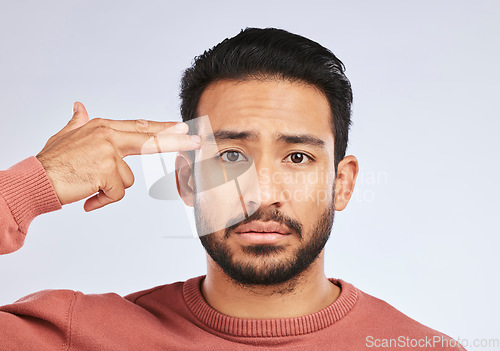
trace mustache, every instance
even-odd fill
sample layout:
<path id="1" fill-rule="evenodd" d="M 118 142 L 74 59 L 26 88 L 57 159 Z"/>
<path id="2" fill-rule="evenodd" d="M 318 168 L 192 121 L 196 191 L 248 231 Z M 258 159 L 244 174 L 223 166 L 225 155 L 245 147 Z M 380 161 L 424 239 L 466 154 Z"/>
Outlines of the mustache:
<path id="1" fill-rule="evenodd" d="M 265 211 L 259 208 L 257 211 L 248 217 L 242 220 L 237 220 L 241 218 L 241 217 L 230 220 L 229 223 L 235 223 L 234 225 L 226 226 L 224 238 L 228 238 L 230 232 L 234 229 L 240 225 L 246 224 L 256 220 L 259 220 L 263 222 L 274 221 L 278 223 L 287 227 L 298 234 L 302 240 L 302 226 L 300 222 L 289 217 L 284 214 L 276 209 L 271 211 Z"/>

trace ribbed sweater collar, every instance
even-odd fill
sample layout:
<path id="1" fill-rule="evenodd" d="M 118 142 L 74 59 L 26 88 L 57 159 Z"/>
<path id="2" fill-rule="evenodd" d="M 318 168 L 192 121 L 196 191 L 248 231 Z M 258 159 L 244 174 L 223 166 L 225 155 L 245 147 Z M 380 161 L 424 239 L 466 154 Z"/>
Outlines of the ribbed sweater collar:
<path id="1" fill-rule="evenodd" d="M 352 308 L 356 302 L 358 294 L 357 290 L 354 286 L 339 279 L 328 279 L 341 288 L 341 292 L 338 298 L 331 304 L 325 308 L 315 313 L 303 316 L 290 318 L 270 319 L 245 319 L 232 317 L 221 313 L 212 308 L 205 300 L 201 292 L 201 281 L 206 276 L 200 276 L 188 280 L 184 283 L 183 290 L 184 299 L 192 312 L 200 321 L 213 330 L 233 336 L 248 337 L 275 337 L 294 336 L 306 334 L 318 331 L 331 325 L 343 318 Z"/>

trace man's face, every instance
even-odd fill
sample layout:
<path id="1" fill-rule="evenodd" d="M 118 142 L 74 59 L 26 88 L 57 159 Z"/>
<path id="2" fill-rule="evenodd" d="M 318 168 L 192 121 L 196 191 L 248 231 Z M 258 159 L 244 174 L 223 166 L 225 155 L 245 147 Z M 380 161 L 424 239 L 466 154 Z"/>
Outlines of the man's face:
<path id="1" fill-rule="evenodd" d="M 334 212 L 334 140 L 331 125 L 331 114 L 328 102 L 323 94 L 312 86 L 280 80 L 249 80 L 244 82 L 222 81 L 210 85 L 203 93 L 198 108 L 199 116 L 208 115 L 216 143 L 215 149 L 224 168 L 229 169 L 253 162 L 258 182 L 240 181 L 240 197 L 224 191 L 197 192 L 211 173 L 210 166 L 202 162 L 195 165 L 194 172 L 194 204 L 196 220 L 202 243 L 210 257 L 234 280 L 243 284 L 271 285 L 285 282 L 298 275 L 310 266 L 322 251 L 330 234 Z M 197 153 L 196 160 L 213 159 L 213 149 L 202 147 Z M 251 216 L 241 216 L 242 201 L 248 209 L 254 207 Z M 221 222 L 226 224 L 222 230 Z"/>

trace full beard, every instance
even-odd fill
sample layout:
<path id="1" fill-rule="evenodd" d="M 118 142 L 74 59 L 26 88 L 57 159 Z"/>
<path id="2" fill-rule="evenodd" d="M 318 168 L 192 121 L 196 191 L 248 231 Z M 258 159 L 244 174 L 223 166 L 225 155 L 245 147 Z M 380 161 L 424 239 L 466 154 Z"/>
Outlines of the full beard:
<path id="1" fill-rule="evenodd" d="M 311 232 L 304 236 L 302 232 L 302 224 L 286 216 L 277 210 L 267 211 L 260 209 L 239 223 L 226 228 L 223 239 L 217 238 L 217 234 L 211 231 L 209 220 L 204 216 L 202 207 L 195 201 L 194 208 L 197 228 L 199 233 L 212 233 L 200 237 L 200 241 L 213 261 L 217 263 L 223 271 L 233 282 L 243 286 L 273 286 L 277 288 L 274 292 L 282 293 L 293 291 L 296 282 L 301 275 L 319 256 L 329 238 L 334 218 L 334 201 L 332 196 L 331 205 L 327 207 Z M 243 246 L 241 250 L 250 257 L 260 259 L 251 261 L 241 262 L 235 260 L 233 253 L 225 240 L 231 234 L 234 228 L 241 224 L 248 223 L 254 220 L 269 221 L 275 221 L 288 227 L 299 236 L 301 245 L 288 257 L 284 259 L 278 259 L 275 255 L 286 250 L 286 246 L 264 244 Z"/>

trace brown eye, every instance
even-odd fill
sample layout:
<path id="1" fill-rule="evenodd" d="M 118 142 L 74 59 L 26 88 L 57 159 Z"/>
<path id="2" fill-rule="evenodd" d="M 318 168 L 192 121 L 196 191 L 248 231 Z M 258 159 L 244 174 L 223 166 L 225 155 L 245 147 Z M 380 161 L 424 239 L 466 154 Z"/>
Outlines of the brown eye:
<path id="1" fill-rule="evenodd" d="M 243 155 L 243 154 L 237 151 L 233 150 L 229 150 L 220 154 L 221 159 L 225 162 L 230 163 L 245 161 L 247 160 Z"/>
<path id="2" fill-rule="evenodd" d="M 240 153 L 233 151 L 231 151 L 227 153 L 227 159 L 232 162 L 234 162 L 238 160 L 239 154 Z"/>
<path id="3" fill-rule="evenodd" d="M 291 161 L 294 163 L 302 163 L 303 159 L 304 159 L 304 155 L 300 153 L 295 153 L 291 155 Z"/>
<path id="4" fill-rule="evenodd" d="M 301 152 L 295 152 L 290 154 L 289 154 L 286 159 L 286 162 L 290 162 L 291 163 L 304 165 L 312 161 L 312 158 L 309 156 Z"/>

